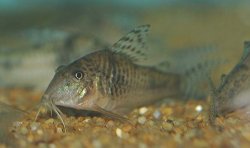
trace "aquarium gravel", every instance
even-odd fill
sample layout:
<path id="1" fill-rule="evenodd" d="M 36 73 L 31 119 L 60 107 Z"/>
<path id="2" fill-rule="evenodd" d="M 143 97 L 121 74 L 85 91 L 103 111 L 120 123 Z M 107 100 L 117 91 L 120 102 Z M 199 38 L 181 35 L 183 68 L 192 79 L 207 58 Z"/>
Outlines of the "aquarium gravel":
<path id="1" fill-rule="evenodd" d="M 14 122 L 10 127 L 9 130 L 13 136 L 13 141 L 20 147 L 36 147 L 43 148 L 47 147 L 51 148 L 62 147 L 92 147 L 96 148 L 107 147 L 137 147 L 141 148 L 154 147 L 183 147 L 187 146 L 194 147 L 247 147 L 250 143 L 250 130 L 247 118 L 249 115 L 241 110 L 230 114 L 226 117 L 219 117 L 216 119 L 217 127 L 211 127 L 208 123 L 208 99 L 203 101 L 195 100 L 190 100 L 185 102 L 181 101 L 172 100 L 162 104 L 142 107 L 134 110 L 127 116 L 131 123 L 124 123 L 104 117 L 98 116 L 75 116 L 65 115 L 64 119 L 66 126 L 65 130 L 59 119 L 55 116 L 51 116 L 50 113 L 44 114 L 35 121 L 36 110 L 29 110 L 30 106 L 39 100 L 40 93 L 35 94 L 33 90 L 19 89 L 13 89 L 11 90 L 1 90 L 1 99 L 9 99 L 8 103 L 17 104 L 16 98 L 21 94 L 27 99 L 33 100 L 28 104 L 22 105 L 29 113 L 23 118 Z M 6 145 L 1 143 L 1 147 L 9 147 Z"/>

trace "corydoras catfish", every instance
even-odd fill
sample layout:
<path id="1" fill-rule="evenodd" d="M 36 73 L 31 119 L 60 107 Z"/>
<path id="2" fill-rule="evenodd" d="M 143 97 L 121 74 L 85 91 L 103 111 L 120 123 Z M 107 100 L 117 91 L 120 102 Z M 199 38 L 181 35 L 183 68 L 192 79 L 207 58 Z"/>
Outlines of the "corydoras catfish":
<path id="1" fill-rule="evenodd" d="M 244 45 L 244 51 L 240 61 L 227 75 L 222 75 L 221 83 L 219 87 L 215 88 L 211 82 L 211 85 L 213 90 L 211 98 L 210 116 L 210 124 L 215 125 L 214 119 L 215 121 L 216 116 L 223 116 L 240 108 L 250 105 L 249 95 L 250 87 L 250 42 L 245 42 Z"/>
<path id="2" fill-rule="evenodd" d="M 136 64 L 138 60 L 143 59 L 144 55 L 145 42 L 148 30 L 149 30 L 149 25 L 144 25 L 136 28 L 123 37 L 109 48 L 91 53 L 75 61 L 68 65 L 57 68 L 55 75 L 44 94 L 41 101 L 41 105 L 55 112 L 63 122 L 61 115 L 62 113 L 57 106 L 61 106 L 81 110 L 86 110 L 98 112 L 107 116 L 124 121 L 127 119 L 122 116 L 135 108 L 153 103 L 167 97 L 173 97 L 182 95 L 182 79 L 187 79 L 180 74 L 160 71 L 153 67 L 147 67 Z M 200 64 L 197 69 L 193 67 L 191 72 L 194 71 L 198 71 L 203 68 Z"/>

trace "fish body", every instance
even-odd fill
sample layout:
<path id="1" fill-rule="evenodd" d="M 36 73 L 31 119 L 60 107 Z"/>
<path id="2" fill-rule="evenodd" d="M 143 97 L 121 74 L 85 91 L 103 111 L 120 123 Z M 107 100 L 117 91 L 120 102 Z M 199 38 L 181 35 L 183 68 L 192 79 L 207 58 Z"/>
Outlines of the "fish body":
<path id="1" fill-rule="evenodd" d="M 56 83 L 52 83 L 48 90 L 48 94 L 58 94 L 59 96 L 55 95 L 53 99 L 55 104 L 67 107 L 71 107 L 70 104 L 73 105 L 84 103 L 80 108 L 92 108 L 92 103 L 106 110 L 115 112 L 121 114 L 127 113 L 127 112 L 136 107 L 150 104 L 160 99 L 167 97 L 177 96 L 179 92 L 180 77 L 177 74 L 165 73 L 153 68 L 141 66 L 135 64 L 125 56 L 122 54 L 115 54 L 109 50 L 101 50 L 85 56 L 69 65 L 59 70 L 56 74 L 53 81 Z M 76 85 L 77 90 L 75 94 L 69 95 L 67 89 L 72 85 L 74 87 L 78 80 L 76 76 L 78 72 L 82 72 L 83 76 L 80 81 L 80 85 Z M 64 91 L 60 92 L 61 90 L 55 85 L 60 85 Z M 66 101 L 70 99 L 72 101 Z"/>
<path id="2" fill-rule="evenodd" d="M 62 106 L 82 110 L 96 111 L 113 117 L 122 119 L 120 115 L 124 115 L 133 109 L 140 106 L 147 105 L 167 97 L 177 96 L 180 91 L 180 82 L 181 76 L 177 74 L 163 72 L 152 67 L 141 66 L 135 63 L 143 57 L 143 52 L 140 50 L 144 48 L 145 40 L 145 34 L 149 28 L 148 24 L 135 29 L 122 38 L 111 47 L 108 49 L 101 50 L 88 54 L 68 65 L 59 67 L 56 71 L 56 73 L 53 79 L 49 85 L 42 98 L 42 104 L 46 106 L 47 108 L 52 109 L 59 115 L 61 111 L 55 106 Z"/>
<path id="3" fill-rule="evenodd" d="M 75 61 L 68 65 L 58 67 L 55 75 L 44 94 L 41 101 L 42 106 L 54 111 L 62 121 L 61 115 L 62 113 L 57 106 L 61 106 L 81 110 L 95 111 L 116 119 L 125 120 L 122 116 L 137 107 L 147 105 L 167 97 L 178 97 L 183 95 L 183 82 L 186 82 L 186 77 L 179 73 L 170 72 L 164 72 L 154 67 L 141 66 L 137 62 L 145 59 L 144 49 L 145 50 L 146 35 L 150 25 L 144 25 L 136 28 L 124 36 L 109 48 L 91 53 Z M 204 69 L 203 67 L 209 67 L 205 62 L 204 66 L 199 62 L 196 67 L 192 67 L 191 73 L 189 69 L 189 76 Z M 196 79 L 191 76 L 192 81 Z M 38 116 L 40 111 L 38 111 Z"/>
<path id="4" fill-rule="evenodd" d="M 214 118 L 219 115 L 225 115 L 235 110 L 236 109 L 249 105 L 247 102 L 250 103 L 250 101 L 248 101 L 244 100 L 245 103 L 241 103 L 242 100 L 236 100 L 239 96 L 242 93 L 250 90 L 250 42 L 245 42 L 245 49 L 242 57 L 240 61 L 232 70 L 228 75 L 223 75 L 222 77 L 222 81 L 219 87 L 216 89 L 214 91 L 212 99 L 212 105 L 210 119 L 213 123 Z"/>

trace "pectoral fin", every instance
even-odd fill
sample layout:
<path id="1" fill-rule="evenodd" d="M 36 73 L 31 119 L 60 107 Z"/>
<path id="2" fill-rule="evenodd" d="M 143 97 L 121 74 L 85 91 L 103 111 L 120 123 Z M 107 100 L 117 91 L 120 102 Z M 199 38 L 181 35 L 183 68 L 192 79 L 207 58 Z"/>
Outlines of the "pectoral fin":
<path id="1" fill-rule="evenodd" d="M 116 119 L 122 122 L 127 122 L 131 124 L 131 123 L 128 118 L 124 117 L 121 115 L 114 113 L 110 111 L 108 111 L 104 109 L 97 105 L 92 106 L 94 107 L 94 111 L 96 111 L 106 116 L 111 118 Z"/>

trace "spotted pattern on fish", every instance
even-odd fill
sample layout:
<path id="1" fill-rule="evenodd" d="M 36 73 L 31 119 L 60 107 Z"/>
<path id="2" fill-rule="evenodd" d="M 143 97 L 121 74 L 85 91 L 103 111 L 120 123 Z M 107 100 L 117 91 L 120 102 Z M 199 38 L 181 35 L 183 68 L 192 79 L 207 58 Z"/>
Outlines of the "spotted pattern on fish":
<path id="1" fill-rule="evenodd" d="M 164 72 L 159 70 L 154 67 L 138 65 L 136 62 L 145 58 L 145 43 L 149 25 L 144 25 L 136 28 L 116 42 L 115 44 L 110 47 L 103 50 L 99 50 L 84 56 L 69 64 L 58 69 L 53 79 L 50 83 L 42 98 L 42 104 L 56 113 L 63 123 L 61 112 L 56 106 L 62 106 L 82 110 L 96 111 L 110 117 L 118 119 L 122 121 L 126 121 L 122 115 L 127 113 L 137 107 L 148 105 L 168 97 L 178 97 L 182 94 L 181 85 L 183 78 L 180 74 L 171 72 Z"/>
<path id="2" fill-rule="evenodd" d="M 124 53 L 128 56 L 135 61 L 141 60 L 145 60 L 146 59 L 145 52 L 141 51 L 146 49 L 145 43 L 146 45 L 146 37 L 149 30 L 150 25 L 143 25 L 136 28 L 123 37 L 112 46 L 111 49 L 113 51 L 116 53 Z"/>
<path id="3" fill-rule="evenodd" d="M 250 105 L 245 103 L 243 104 L 237 105 L 234 103 L 241 100 L 235 100 L 239 94 L 245 91 L 249 91 L 250 87 L 250 42 L 246 42 L 245 45 L 243 54 L 241 59 L 239 63 L 235 65 L 235 67 L 226 75 L 222 75 L 222 78 L 221 83 L 218 88 L 213 88 L 213 91 L 210 108 L 210 122 L 213 126 L 214 125 L 215 117 L 219 115 L 223 116 L 227 114 L 236 110 L 237 109 L 246 105 Z"/>

